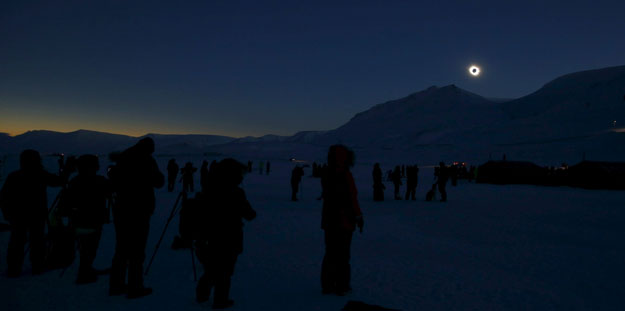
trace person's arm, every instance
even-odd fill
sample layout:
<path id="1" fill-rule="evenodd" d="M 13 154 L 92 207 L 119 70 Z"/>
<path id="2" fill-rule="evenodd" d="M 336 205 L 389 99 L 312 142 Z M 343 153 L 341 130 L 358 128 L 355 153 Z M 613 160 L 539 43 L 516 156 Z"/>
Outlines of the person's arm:
<path id="1" fill-rule="evenodd" d="M 161 188 L 164 184 L 165 182 L 165 178 L 163 174 L 161 173 L 155 160 L 153 158 L 151 159 L 152 165 L 152 175 L 153 187 L 157 188 Z"/>
<path id="2" fill-rule="evenodd" d="M 249 221 L 253 220 L 256 216 L 256 210 L 252 209 L 251 205 L 247 199 L 246 198 L 245 193 L 241 188 L 237 189 L 238 204 L 240 205 L 241 217 Z"/>
<path id="3" fill-rule="evenodd" d="M 357 197 L 357 190 L 356 188 L 354 179 L 351 173 L 348 172 L 348 181 L 351 203 L 351 204 L 354 214 L 356 217 L 356 223 L 361 233 L 362 233 L 364 225 L 364 221 L 361 209 L 360 210 L 359 203 Z"/>

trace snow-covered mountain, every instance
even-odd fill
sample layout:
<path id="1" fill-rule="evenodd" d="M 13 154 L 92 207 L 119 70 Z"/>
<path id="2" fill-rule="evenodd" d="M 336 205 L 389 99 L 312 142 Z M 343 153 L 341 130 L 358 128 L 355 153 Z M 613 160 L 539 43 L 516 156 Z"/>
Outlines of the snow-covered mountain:
<path id="1" fill-rule="evenodd" d="M 262 158 L 296 158 L 322 160 L 329 144 L 344 143 L 355 149 L 361 160 L 368 161 L 407 159 L 407 161 L 468 160 L 480 161 L 505 154 L 511 159 L 573 162 L 584 157 L 596 160 L 618 160 L 625 157 L 625 66 L 620 66 L 568 74 L 549 82 L 532 94 L 510 101 L 488 99 L 455 86 L 431 87 L 403 98 L 382 103 L 356 115 L 342 126 L 328 131 L 303 131 L 291 136 L 266 135 L 261 137 L 234 138 L 208 135 L 169 135 L 147 134 L 155 139 L 158 153 L 202 153 L 206 152 Z M 104 153 L 125 148 L 140 138 L 81 130 L 69 133 L 45 131 L 33 131 L 14 137 L 0 136 L 0 152 L 17 152 L 25 148 L 34 148 L 43 152 L 90 153 Z"/>
<path id="2" fill-rule="evenodd" d="M 235 139 L 230 137 L 210 135 L 174 135 L 148 134 L 141 137 L 137 137 L 86 130 L 82 130 L 66 133 L 43 130 L 33 130 L 14 137 L 4 135 L 0 139 L 0 152 L 5 153 L 17 153 L 22 150 L 32 148 L 44 153 L 54 153 L 81 154 L 85 153 L 106 154 L 112 151 L 122 150 L 132 145 L 142 138 L 148 136 L 155 140 L 157 152 L 166 153 L 197 153 L 212 145 L 226 143 Z"/>

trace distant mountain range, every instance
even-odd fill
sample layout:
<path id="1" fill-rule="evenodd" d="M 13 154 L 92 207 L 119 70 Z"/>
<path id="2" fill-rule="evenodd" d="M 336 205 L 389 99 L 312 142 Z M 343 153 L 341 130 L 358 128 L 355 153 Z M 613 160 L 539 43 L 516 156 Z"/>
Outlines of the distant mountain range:
<path id="1" fill-rule="evenodd" d="M 328 131 L 304 131 L 291 136 L 266 135 L 261 137 L 236 138 L 210 135 L 172 135 L 146 134 L 155 139 L 159 153 L 202 153 L 206 152 L 264 158 L 284 158 L 297 157 L 322 160 L 329 144 L 342 143 L 352 146 L 367 162 L 379 159 L 425 159 L 430 162 L 439 159 L 483 159 L 508 153 L 509 158 L 569 161 L 586 156 L 596 159 L 617 160 L 625 157 L 625 136 L 620 129 L 625 127 L 625 65 L 568 74 L 551 81 L 535 92 L 518 99 L 489 99 L 452 85 L 441 87 L 433 86 L 403 98 L 382 103 L 358 114 L 342 126 Z M 15 137 L 0 135 L 0 151 L 15 152 L 27 148 L 34 148 L 43 152 L 90 153 L 105 153 L 126 148 L 141 138 L 82 130 L 69 133 L 46 131 L 31 131 Z"/>

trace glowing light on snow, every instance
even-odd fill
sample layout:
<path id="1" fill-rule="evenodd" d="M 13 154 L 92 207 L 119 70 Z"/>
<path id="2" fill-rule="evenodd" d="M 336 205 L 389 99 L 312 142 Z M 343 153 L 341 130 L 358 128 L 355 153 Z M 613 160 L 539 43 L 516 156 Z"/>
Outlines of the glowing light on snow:
<path id="1" fill-rule="evenodd" d="M 471 65 L 468 70 L 471 75 L 476 77 L 480 75 L 481 69 L 478 67 L 474 65 Z"/>

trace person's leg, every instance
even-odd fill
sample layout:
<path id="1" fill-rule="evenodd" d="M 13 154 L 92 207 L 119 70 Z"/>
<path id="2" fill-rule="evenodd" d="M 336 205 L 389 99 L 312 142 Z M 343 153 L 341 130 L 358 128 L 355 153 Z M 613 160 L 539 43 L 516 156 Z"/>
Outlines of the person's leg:
<path id="1" fill-rule="evenodd" d="M 337 264 L 337 287 L 336 292 L 340 295 L 347 293 L 351 288 L 350 284 L 351 272 L 350 260 L 351 246 L 352 236 L 353 232 L 349 231 L 342 231 L 338 236 L 340 245 L 337 245 L 338 249 Z"/>
<path id="2" fill-rule="evenodd" d="M 24 257 L 24 247 L 27 241 L 27 227 L 18 225 L 11 224 L 11 229 L 7 252 L 7 262 L 8 266 L 7 275 L 10 277 L 16 277 L 20 275 L 22 270 L 23 263 Z"/>
<path id="3" fill-rule="evenodd" d="M 44 219 L 34 221 L 29 224 L 29 242 L 31 246 L 30 255 L 30 259 L 32 267 L 32 274 L 40 274 L 44 272 L 46 250 L 45 247 L 45 227 L 46 221 Z"/>
<path id="4" fill-rule="evenodd" d="M 143 282 L 143 265 L 145 258 L 145 249 L 147 244 L 147 240 L 149 232 L 149 217 L 136 217 L 134 225 L 135 227 L 130 238 L 130 247 L 128 269 L 128 298 L 135 298 L 147 295 L 151 293 L 151 289 L 145 288 Z"/>

